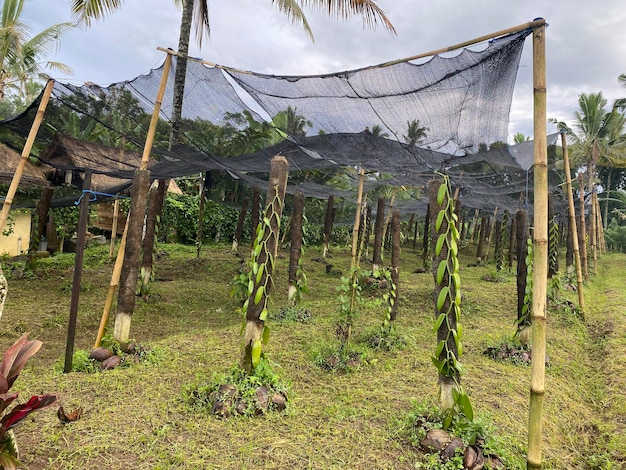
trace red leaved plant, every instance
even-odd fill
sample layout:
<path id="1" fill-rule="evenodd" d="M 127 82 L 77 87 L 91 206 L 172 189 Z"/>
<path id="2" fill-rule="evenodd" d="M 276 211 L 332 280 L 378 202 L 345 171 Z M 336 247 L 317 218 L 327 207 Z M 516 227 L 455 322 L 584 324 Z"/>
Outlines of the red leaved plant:
<path id="1" fill-rule="evenodd" d="M 50 405 L 56 401 L 56 395 L 50 394 L 31 397 L 26 403 L 14 406 L 10 412 L 5 413 L 9 405 L 18 397 L 18 393 L 8 392 L 24 367 L 27 360 L 39 351 L 42 345 L 42 341 L 34 340 L 27 340 L 28 334 L 25 334 L 6 351 L 0 364 L 0 469 L 9 470 L 18 468 L 19 464 L 16 454 L 17 452 L 13 438 L 8 432 L 34 411 Z"/>

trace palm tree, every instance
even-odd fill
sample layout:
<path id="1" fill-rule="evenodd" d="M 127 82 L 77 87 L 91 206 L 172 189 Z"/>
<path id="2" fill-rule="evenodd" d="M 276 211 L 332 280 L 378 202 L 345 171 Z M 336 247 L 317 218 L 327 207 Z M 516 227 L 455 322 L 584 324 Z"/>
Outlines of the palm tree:
<path id="1" fill-rule="evenodd" d="M 22 98 L 26 96 L 28 83 L 34 78 L 46 79 L 45 69 L 59 70 L 66 74 L 71 74 L 71 69 L 66 65 L 59 62 L 42 60 L 51 50 L 52 46 L 56 44 L 61 34 L 75 25 L 71 23 L 61 23 L 53 25 L 29 38 L 29 27 L 20 20 L 25 0 L 5 0 L 2 5 L 2 11 L 0 21 L 0 101 L 2 101 L 8 89 L 16 90 Z"/>
<path id="2" fill-rule="evenodd" d="M 407 122 L 407 133 L 404 137 L 406 143 L 412 146 L 422 143 L 427 136 L 427 132 L 430 128 L 421 126 L 418 118 L 409 122 Z"/>
<path id="3" fill-rule="evenodd" d="M 513 139 L 515 144 L 517 144 L 529 141 L 530 139 L 530 137 L 529 136 L 525 136 L 523 133 L 519 132 L 518 132 L 514 135 Z"/>

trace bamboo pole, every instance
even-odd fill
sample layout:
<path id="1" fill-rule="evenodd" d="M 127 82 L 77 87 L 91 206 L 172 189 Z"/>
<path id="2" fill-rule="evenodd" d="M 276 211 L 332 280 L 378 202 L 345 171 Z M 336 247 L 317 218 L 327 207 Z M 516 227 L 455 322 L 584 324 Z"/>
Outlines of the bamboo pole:
<path id="1" fill-rule="evenodd" d="M 99 328 L 94 345 L 94 349 L 99 347 L 107 325 L 115 294 L 119 285 L 120 277 L 124 258 L 124 254 L 128 229 L 128 216 L 121 240 L 117 255 L 109 288 L 107 294 Z"/>
<path id="2" fill-rule="evenodd" d="M 46 108 L 52 93 L 54 85 L 54 80 L 48 80 L 32 126 L 21 154 L 21 158 L 17 166 L 5 198 L 0 215 L 0 233 L 4 228 L 8 215 L 12 205 L 15 194 L 19 185 L 26 163 L 28 159 L 40 126 L 43 120 Z"/>
<path id="3" fill-rule="evenodd" d="M 546 24 L 544 19 L 538 19 L 482 36 L 450 46 L 391 61 L 375 65 L 353 70 L 354 71 L 366 70 L 381 67 L 385 67 L 422 58 L 428 57 L 443 53 L 448 52 L 494 39 L 503 36 L 512 34 L 526 30 L 534 29 L 543 26 Z M 253 72 L 246 70 L 238 69 L 221 65 L 209 61 L 191 57 L 185 55 L 162 47 L 157 47 L 157 50 L 181 57 L 185 57 L 189 60 L 193 60 L 199 63 L 229 71 L 247 74 L 253 74 Z M 311 75 L 307 77 L 319 77 L 319 75 Z"/>
<path id="4" fill-rule="evenodd" d="M 569 223 L 572 240 L 572 248 L 574 256 L 577 280 L 577 284 L 579 307 L 582 313 L 584 320 L 585 308 L 583 285 L 583 278 L 581 260 L 576 222 L 575 208 L 574 203 L 570 165 L 565 132 L 561 130 L 561 139 L 563 151 L 564 169 L 566 180 L 566 189 L 568 201 L 568 207 Z"/>
<path id="5" fill-rule="evenodd" d="M 531 376 L 529 408 L 527 469 L 542 469 L 542 415 L 545 390 L 546 321 L 548 239 L 547 200 L 548 193 L 546 107 L 546 68 L 545 45 L 545 24 L 534 29 L 533 34 L 534 139 L 534 224 L 533 275 L 532 328 L 531 332 L 532 342 Z"/>
<path id="6" fill-rule="evenodd" d="M 600 254 L 606 254 L 606 247 L 604 235 L 604 223 L 597 194 L 596 195 L 596 212 L 597 216 L 598 238 L 598 243 Z"/>
<path id="7" fill-rule="evenodd" d="M 149 157 L 156 132 L 156 128 L 159 120 L 160 110 L 171 66 L 172 58 L 172 51 L 169 51 L 165 60 L 160 83 L 155 102 L 154 110 L 152 114 L 140 165 L 140 170 L 146 170 L 148 166 Z"/>

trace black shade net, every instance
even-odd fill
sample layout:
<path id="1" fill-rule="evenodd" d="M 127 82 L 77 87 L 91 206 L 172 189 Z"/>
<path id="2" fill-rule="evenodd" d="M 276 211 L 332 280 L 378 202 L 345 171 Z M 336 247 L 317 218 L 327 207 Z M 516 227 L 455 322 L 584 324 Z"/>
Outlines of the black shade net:
<path id="1" fill-rule="evenodd" d="M 423 212 L 425 192 L 410 192 L 407 188 L 424 187 L 436 172 L 449 174 L 454 189 L 458 187 L 463 207 L 492 211 L 496 207 L 512 210 L 522 207 L 532 210 L 532 179 L 533 142 L 507 146 L 508 120 L 514 84 L 525 39 L 531 31 L 527 30 L 490 41 L 481 51 L 465 49 L 449 57 L 435 56 L 420 64 L 405 60 L 334 74 L 303 76 L 281 76 L 260 74 L 188 60 L 182 118 L 192 122 L 205 122 L 220 126 L 227 125 L 229 115 L 245 113 L 257 121 L 272 122 L 275 116 L 290 109 L 307 121 L 310 135 L 288 135 L 278 144 L 240 156 L 219 157 L 212 155 L 189 133 L 185 134 L 184 144 L 167 151 L 163 142 L 156 142 L 152 152 L 156 159 L 150 166 L 152 178 L 168 179 L 210 171 L 222 173 L 251 185 L 265 187 L 272 157 L 279 154 L 287 158 L 290 165 L 289 194 L 301 190 L 306 196 L 324 199 L 331 195 L 354 200 L 358 167 L 368 171 L 364 190 L 370 192 L 381 186 L 395 186 L 411 196 L 398 197 L 397 206 L 406 212 Z M 108 152 L 106 157 L 82 159 L 80 164 L 45 158 L 45 148 L 53 143 L 61 115 L 73 114 L 79 118 L 83 138 L 94 140 L 94 133 L 88 134 L 88 126 L 96 123 L 120 137 L 106 143 L 110 146 L 132 145 L 140 151 L 162 77 L 162 66 L 134 79 L 104 87 L 89 82 L 79 86 L 55 82 L 51 104 L 38 138 L 41 159 L 48 165 L 66 170 L 84 170 L 87 165 L 93 172 L 129 181 L 137 164 L 122 153 Z M 1 124 L 22 136 L 28 135 L 39 102 L 39 98 L 25 113 Z M 176 59 L 175 55 L 166 85 L 160 116 L 165 125 L 170 121 Z M 552 171 L 550 182 L 555 194 L 560 194 L 558 177 Z M 345 185 L 327 185 L 334 175 L 341 175 Z M 564 197 L 557 195 L 558 211 L 564 207 Z M 134 126 L 142 130 L 133 134 L 127 130 Z M 549 136 L 549 145 L 556 141 L 556 136 Z"/>

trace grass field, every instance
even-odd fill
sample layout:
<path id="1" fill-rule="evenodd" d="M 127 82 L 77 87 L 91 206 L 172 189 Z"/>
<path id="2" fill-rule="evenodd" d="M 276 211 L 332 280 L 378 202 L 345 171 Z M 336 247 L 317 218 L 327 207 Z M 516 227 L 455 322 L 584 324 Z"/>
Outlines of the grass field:
<path id="1" fill-rule="evenodd" d="M 307 469 L 401 469 L 434 468 L 420 450 L 410 444 L 404 430 L 414 402 L 437 402 L 437 374 L 430 357 L 434 352 L 432 275 L 413 273 L 422 266 L 421 255 L 405 246 L 402 257 L 397 329 L 407 340 L 407 347 L 390 351 L 369 350 L 361 338 L 382 323 L 383 310 L 370 301 L 376 293 L 364 293 L 355 327 L 355 345 L 367 352 L 367 363 L 343 375 L 326 372 L 315 363 L 316 354 L 335 340 L 338 275 L 327 273 L 318 247 L 306 247 L 303 266 L 310 282 L 303 306 L 313 314 L 310 322 L 274 321 L 271 316 L 287 303 L 287 258 L 278 259 L 269 323 L 273 334 L 265 350 L 289 390 L 288 411 L 247 418 L 220 419 L 189 406 L 184 397 L 184 386 L 226 371 L 239 362 L 242 318 L 236 311 L 240 303 L 228 295 L 241 262 L 226 245 L 204 247 L 201 259 L 195 258 L 195 247 L 160 244 L 149 295 L 137 299 L 130 336 L 153 351 L 152 359 L 129 367 L 93 373 L 58 371 L 64 357 L 74 257 L 71 253 L 40 260 L 34 271 L 25 270 L 23 263 L 3 262 L 10 290 L 0 325 L 0 347 L 4 350 L 25 332 L 45 345 L 30 362 L 14 386 L 22 401 L 37 393 L 56 393 L 66 411 L 82 407 L 82 418 L 65 426 L 58 421 L 55 406 L 36 413 L 16 429 L 21 458 L 29 469 Z M 546 469 L 626 469 L 626 290 L 624 286 L 626 254 L 606 254 L 599 259 L 598 272 L 585 286 L 587 313 L 585 323 L 571 309 L 548 303 L 548 357 L 544 414 L 544 456 Z M 483 279 L 496 271 L 493 266 L 467 267 L 475 255 L 475 246 L 461 252 L 462 304 L 464 333 L 463 382 L 481 422 L 486 424 L 499 453 L 509 469 L 524 469 L 530 369 L 528 365 L 493 361 L 483 351 L 512 338 L 516 316 L 516 277 L 506 273 L 498 283 Z M 112 270 L 107 247 L 96 247 L 86 250 L 75 350 L 90 351 L 97 331 Z M 329 259 L 334 270 L 349 271 L 350 257 L 347 249 L 334 248 Z M 576 293 L 563 289 L 559 298 L 576 302 Z"/>

